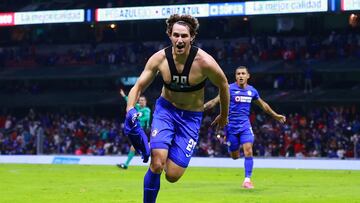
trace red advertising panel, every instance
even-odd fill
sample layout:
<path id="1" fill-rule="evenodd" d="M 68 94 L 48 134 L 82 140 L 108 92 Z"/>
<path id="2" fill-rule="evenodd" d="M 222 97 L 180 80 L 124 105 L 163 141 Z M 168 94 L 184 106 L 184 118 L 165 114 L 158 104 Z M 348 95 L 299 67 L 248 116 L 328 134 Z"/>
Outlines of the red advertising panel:
<path id="1" fill-rule="evenodd" d="M 9 12 L 7 13 L 0 13 L 0 26 L 13 26 L 14 24 L 14 14 L 13 12 Z"/>

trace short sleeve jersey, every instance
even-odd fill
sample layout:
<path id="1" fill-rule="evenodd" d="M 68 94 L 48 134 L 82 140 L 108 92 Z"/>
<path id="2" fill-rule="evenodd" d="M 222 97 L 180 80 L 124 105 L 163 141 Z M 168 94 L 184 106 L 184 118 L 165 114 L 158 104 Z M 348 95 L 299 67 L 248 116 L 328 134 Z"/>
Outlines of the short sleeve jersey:
<path id="1" fill-rule="evenodd" d="M 258 92 L 253 86 L 249 85 L 248 85 L 244 88 L 239 87 L 237 83 L 236 82 L 229 85 L 230 96 L 229 117 L 229 127 L 235 127 L 239 125 L 240 122 L 240 124 L 244 124 L 248 123 L 250 125 L 249 119 L 251 104 L 252 101 L 260 98 Z"/>

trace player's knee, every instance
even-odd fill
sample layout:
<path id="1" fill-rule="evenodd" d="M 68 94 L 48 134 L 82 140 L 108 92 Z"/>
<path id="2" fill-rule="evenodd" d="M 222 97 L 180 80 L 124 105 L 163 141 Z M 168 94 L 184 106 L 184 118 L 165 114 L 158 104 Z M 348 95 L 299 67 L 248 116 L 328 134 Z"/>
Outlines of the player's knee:
<path id="1" fill-rule="evenodd" d="M 156 173 L 162 173 L 162 170 L 163 172 L 165 166 L 165 162 L 163 162 L 160 160 L 156 161 L 152 161 L 151 166 L 152 171 Z"/>
<path id="2" fill-rule="evenodd" d="M 244 153 L 245 157 L 252 157 L 253 156 L 252 152 L 250 153 L 251 152 L 247 153 Z"/>
<path id="3" fill-rule="evenodd" d="M 253 153 L 251 148 L 247 150 L 244 150 L 244 153 L 245 157 L 249 157 L 253 156 Z"/>
<path id="4" fill-rule="evenodd" d="M 180 178 L 181 177 L 175 176 L 174 176 L 166 174 L 166 180 L 171 183 L 173 183 L 177 182 Z"/>

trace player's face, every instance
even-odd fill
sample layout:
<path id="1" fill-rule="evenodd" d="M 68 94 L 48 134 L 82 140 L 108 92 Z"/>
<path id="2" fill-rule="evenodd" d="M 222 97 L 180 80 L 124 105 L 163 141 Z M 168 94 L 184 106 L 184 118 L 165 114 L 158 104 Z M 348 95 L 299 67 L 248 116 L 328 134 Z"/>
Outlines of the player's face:
<path id="1" fill-rule="evenodd" d="M 172 32 L 170 38 L 171 41 L 174 48 L 174 50 L 175 54 L 180 55 L 186 53 L 189 49 L 191 44 L 192 38 L 190 34 L 189 28 L 187 26 L 176 23 L 173 26 Z"/>
<path id="2" fill-rule="evenodd" d="M 246 69 L 242 68 L 238 69 L 237 69 L 235 74 L 237 83 L 238 85 L 242 85 L 242 86 L 247 84 L 247 80 L 251 77 L 250 76 Z"/>
<path id="3" fill-rule="evenodd" d="M 145 97 L 140 97 L 138 102 L 141 107 L 145 107 L 147 103 L 147 101 Z"/>

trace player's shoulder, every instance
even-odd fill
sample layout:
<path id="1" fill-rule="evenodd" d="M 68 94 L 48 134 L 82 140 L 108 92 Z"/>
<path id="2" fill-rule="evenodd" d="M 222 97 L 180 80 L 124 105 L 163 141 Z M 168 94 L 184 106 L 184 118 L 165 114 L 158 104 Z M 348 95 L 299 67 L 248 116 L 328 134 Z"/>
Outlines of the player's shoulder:
<path id="1" fill-rule="evenodd" d="M 229 88 L 237 88 L 239 86 L 235 83 L 237 82 L 233 82 L 229 84 Z"/>
<path id="2" fill-rule="evenodd" d="M 217 63 L 213 57 L 205 51 L 200 48 L 198 48 L 198 52 L 195 58 L 195 60 L 203 66 L 206 67 L 210 67 L 217 66 Z"/>
<path id="3" fill-rule="evenodd" d="M 248 84 L 246 89 L 251 91 L 254 92 L 258 92 L 256 88 L 253 86 Z"/>
<path id="4" fill-rule="evenodd" d="M 158 64 L 162 62 L 162 61 L 166 59 L 165 51 L 166 50 L 162 49 L 158 51 L 151 56 L 148 61 L 153 64 Z"/>

